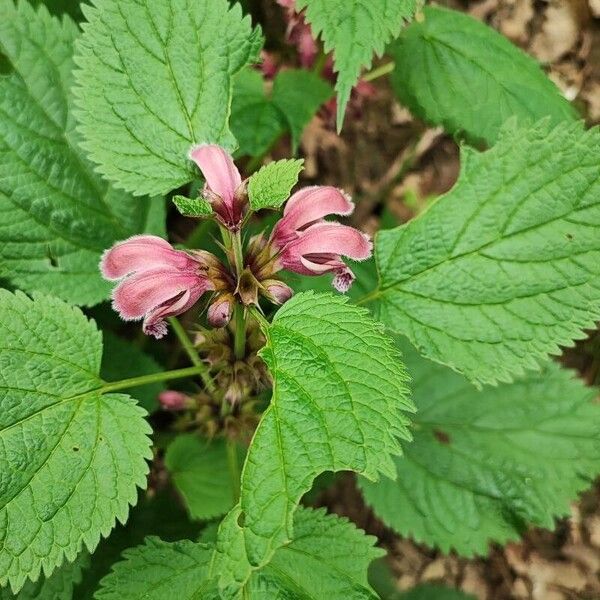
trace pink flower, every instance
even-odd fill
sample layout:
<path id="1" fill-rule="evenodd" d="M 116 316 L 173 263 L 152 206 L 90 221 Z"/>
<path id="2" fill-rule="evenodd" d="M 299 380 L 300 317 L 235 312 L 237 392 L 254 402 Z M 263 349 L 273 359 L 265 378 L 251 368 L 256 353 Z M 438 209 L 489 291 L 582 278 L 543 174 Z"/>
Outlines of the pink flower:
<path id="1" fill-rule="evenodd" d="M 277 261 L 282 268 L 305 275 L 319 275 L 330 272 L 335 274 L 333 285 L 339 292 L 347 292 L 355 278 L 351 270 L 342 260 L 342 255 L 358 261 L 371 257 L 372 245 L 369 237 L 354 228 L 337 223 L 325 221 L 324 217 L 331 214 L 342 215 L 349 215 L 354 207 L 350 198 L 338 189 L 324 186 L 316 186 L 303 189 L 293 195 L 286 204 L 283 217 L 276 225 L 271 236 L 271 244 L 278 251 Z"/>
<path id="2" fill-rule="evenodd" d="M 185 252 L 176 250 L 166 241 L 158 237 L 149 235 L 138 235 L 118 243 L 104 253 L 100 265 L 100 269 L 105 279 L 121 281 L 113 291 L 113 307 L 125 321 L 143 319 L 143 332 L 159 339 L 168 333 L 165 318 L 183 313 L 196 303 L 203 293 L 214 289 L 214 285 L 207 275 L 208 267 L 199 255 L 193 256 Z"/>
<path id="3" fill-rule="evenodd" d="M 246 186 L 242 181 L 241 176 L 230 155 L 221 146 L 210 144 L 202 144 L 193 147 L 189 154 L 190 159 L 194 161 L 202 172 L 206 180 L 206 185 L 204 191 L 204 196 L 211 204 L 220 221 L 228 228 L 234 231 L 238 230 L 243 217 L 247 202 Z"/>

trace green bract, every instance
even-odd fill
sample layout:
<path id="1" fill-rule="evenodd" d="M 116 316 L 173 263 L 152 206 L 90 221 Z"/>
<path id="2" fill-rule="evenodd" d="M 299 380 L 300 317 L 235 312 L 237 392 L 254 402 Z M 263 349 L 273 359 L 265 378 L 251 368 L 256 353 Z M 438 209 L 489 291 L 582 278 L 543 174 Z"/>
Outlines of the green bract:
<path id="1" fill-rule="evenodd" d="M 102 349 L 101 335 L 93 322 L 87 320 L 80 311 L 52 298 L 36 295 L 33 301 L 21 293 L 13 294 L 0 289 L 0 372 L 0 463 L 3 469 L 0 490 L 0 585 L 10 584 L 16 592 L 28 578 L 37 579 L 42 568 L 47 575 L 66 560 L 73 561 L 84 545 L 92 552 L 102 536 L 107 536 L 117 520 L 125 522 L 129 508 L 137 499 L 137 487 L 145 487 L 150 440 L 147 436 L 150 430 L 144 419 L 145 412 L 128 396 L 121 394 L 104 394 L 99 374 Z"/>
<path id="2" fill-rule="evenodd" d="M 179 212 L 185 216 L 194 217 L 207 217 L 213 214 L 212 208 L 209 202 L 202 198 L 192 198 L 192 199 L 179 195 L 173 196 L 173 201 Z"/>
<path id="3" fill-rule="evenodd" d="M 78 118 L 85 141 L 83 145 L 101 173 L 118 186 L 137 195 L 165 193 L 191 180 L 194 172 L 187 156 L 192 145 L 199 143 L 216 143 L 233 148 L 235 141 L 228 128 L 233 76 L 245 65 L 256 60 L 262 42 L 260 31 L 252 28 L 249 17 L 243 17 L 239 5 L 230 6 L 226 0 L 95 0 L 94 7 L 84 11 L 88 20 L 78 46 L 76 61 L 80 69 L 77 73 Z"/>
<path id="4" fill-rule="evenodd" d="M 291 190 L 297 182 L 299 175 L 303 168 L 303 160 L 280 160 L 264 166 L 257 172 L 251 176 L 248 182 L 248 192 L 250 205 L 253 210 L 259 210 L 265 208 L 278 208 L 289 198 Z"/>
<path id="5" fill-rule="evenodd" d="M 546 122 L 527 128 L 507 127 L 497 144 L 484 154 L 463 147 L 461 176 L 452 190 L 433 204 L 425 213 L 402 227 L 380 232 L 376 239 L 376 255 L 380 277 L 379 290 L 374 294 L 376 315 L 391 329 L 404 334 L 428 357 L 448 365 L 480 384 L 507 381 L 526 368 L 534 368 L 549 354 L 559 354 L 559 346 L 584 337 L 583 329 L 593 326 L 600 313 L 600 129 L 585 131 L 580 123 L 562 124 L 552 130 Z"/>

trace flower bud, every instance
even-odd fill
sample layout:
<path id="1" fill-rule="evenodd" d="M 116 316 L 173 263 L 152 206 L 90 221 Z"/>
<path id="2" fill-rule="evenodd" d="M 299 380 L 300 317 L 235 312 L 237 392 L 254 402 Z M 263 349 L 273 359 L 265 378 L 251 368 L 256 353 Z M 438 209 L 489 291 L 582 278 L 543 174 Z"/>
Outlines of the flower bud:
<path id="1" fill-rule="evenodd" d="M 218 296 L 217 297 L 210 306 L 207 313 L 207 320 L 212 327 L 219 328 L 225 327 L 229 322 L 231 318 L 235 301 L 233 297 L 229 292 Z"/>
<path id="2" fill-rule="evenodd" d="M 176 411 L 180 411 L 190 407 L 193 403 L 193 400 L 183 393 L 175 390 L 163 390 L 158 396 L 159 403 L 164 410 Z"/>
<path id="3" fill-rule="evenodd" d="M 262 282 L 263 289 L 263 295 L 273 303 L 279 305 L 283 304 L 289 300 L 293 295 L 293 290 L 287 285 L 281 281 L 276 279 L 267 279 Z"/>

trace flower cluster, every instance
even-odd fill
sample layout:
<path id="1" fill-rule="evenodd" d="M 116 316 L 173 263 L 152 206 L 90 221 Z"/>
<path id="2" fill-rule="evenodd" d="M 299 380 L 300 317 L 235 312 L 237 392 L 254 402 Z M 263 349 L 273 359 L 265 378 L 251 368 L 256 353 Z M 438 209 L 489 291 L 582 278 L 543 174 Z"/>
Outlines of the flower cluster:
<path id="1" fill-rule="evenodd" d="M 331 186 L 307 187 L 293 194 L 286 203 L 283 216 L 275 225 L 270 235 L 260 234 L 249 241 L 245 253 L 241 247 L 241 230 L 249 211 L 246 184 L 229 154 L 220 146 L 205 144 L 192 148 L 189 156 L 199 167 L 206 181 L 202 195 L 211 205 L 215 217 L 226 232 L 224 248 L 228 266 L 216 256 L 204 250 L 177 250 L 166 241 L 156 236 L 140 235 L 118 243 L 103 254 L 100 269 L 106 279 L 119 282 L 113 292 L 113 306 L 125 320 L 143 319 L 143 331 L 160 339 L 167 333 L 166 318 L 188 311 L 205 293 L 212 292 L 213 298 L 207 313 L 208 322 L 214 327 L 224 327 L 230 321 L 235 304 L 258 305 L 260 295 L 277 304 L 282 304 L 294 293 L 278 276 L 284 270 L 310 276 L 333 273 L 333 287 L 343 293 L 349 289 L 355 276 L 342 259 L 365 260 L 372 254 L 372 244 L 368 237 L 352 227 L 325 220 L 328 215 L 348 216 L 353 210 L 353 203 L 347 194 Z M 241 261 L 232 246 L 238 241 Z"/>

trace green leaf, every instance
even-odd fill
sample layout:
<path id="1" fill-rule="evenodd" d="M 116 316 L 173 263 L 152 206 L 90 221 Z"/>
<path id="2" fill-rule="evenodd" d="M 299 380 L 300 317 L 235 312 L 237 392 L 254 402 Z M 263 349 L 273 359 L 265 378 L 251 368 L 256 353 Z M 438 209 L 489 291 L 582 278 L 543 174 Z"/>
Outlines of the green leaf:
<path id="1" fill-rule="evenodd" d="M 387 43 L 399 34 L 404 22 L 412 17 L 416 8 L 416 0 L 296 0 L 296 10 L 306 9 L 306 18 L 311 27 L 315 37 L 320 35 L 323 41 L 325 52 L 333 51 L 334 59 L 334 67 L 337 74 L 336 86 L 338 105 L 337 116 L 338 130 L 341 130 L 346 106 L 353 86 L 357 83 L 362 69 L 371 67 L 374 52 L 381 56 Z"/>
<path id="2" fill-rule="evenodd" d="M 277 550 L 269 564 L 263 569 L 254 575 L 250 583 L 250 589 L 259 590 L 265 587 L 289 593 L 282 594 L 282 598 L 292 597 L 302 599 L 325 598 L 338 598 L 377 599 L 376 595 L 368 584 L 367 575 L 369 563 L 385 553 L 381 550 L 372 546 L 377 539 L 366 535 L 345 518 L 334 515 L 327 515 L 324 509 L 315 510 L 299 507 L 294 518 L 294 540 L 288 545 Z"/>
<path id="3" fill-rule="evenodd" d="M 156 360 L 144 352 L 130 341 L 125 340 L 108 331 L 103 331 L 103 345 L 104 349 L 102 359 L 100 374 L 105 381 L 115 381 L 132 377 L 157 373 L 165 370 Z M 128 394 L 135 398 L 146 411 L 151 412 L 157 408 L 157 401 L 158 395 L 165 387 L 164 383 L 158 382 L 128 389 Z"/>
<path id="4" fill-rule="evenodd" d="M 192 217 L 204 217 L 211 216 L 213 212 L 211 205 L 208 201 L 202 198 L 195 198 L 191 199 L 180 195 L 175 195 L 172 200 L 180 213 L 185 216 Z"/>
<path id="5" fill-rule="evenodd" d="M 38 290 L 52 293 L 72 303 L 92 305 L 109 296 L 110 285 L 101 278 L 98 268 L 101 252 L 115 242 L 144 230 L 150 206 L 147 202 L 114 191 L 94 173 L 79 149 L 69 90 L 72 84 L 72 45 L 78 34 L 77 26 L 66 16 L 61 20 L 51 16 L 43 5 L 36 12 L 25 2 L 15 3 L 11 0 L 0 0 L 0 53 L 6 55 L 12 68 L 10 74 L 0 77 L 0 275 L 15 286 L 30 291 Z"/>
<path id="6" fill-rule="evenodd" d="M 597 127 L 585 133 L 580 124 L 563 124 L 551 130 L 544 122 L 528 129 L 507 128 L 496 145 L 484 154 L 463 148 L 461 174 L 455 187 L 409 224 L 377 234 L 376 255 L 380 277 L 380 289 L 371 297 L 379 301 L 375 308 L 380 319 L 393 331 L 405 334 L 428 357 L 448 365 L 477 382 L 510 381 L 513 375 L 537 366 L 549 354 L 559 354 L 559 346 L 584 337 L 583 329 L 593 327 L 600 314 L 600 131 Z"/>
<path id="7" fill-rule="evenodd" d="M 363 479 L 360 483 L 366 500 L 385 523 L 401 534 L 448 552 L 453 549 L 464 555 L 486 554 L 489 541 L 501 543 L 518 539 L 528 525 L 553 528 L 555 517 L 568 515 L 570 505 L 600 471 L 600 406 L 593 402 L 596 392 L 550 361 L 542 372 L 531 374 L 512 383 L 477 390 L 463 377 L 442 366 L 423 359 L 405 343 L 404 359 L 413 378 L 413 395 L 418 411 L 415 417 L 414 442 L 406 447 L 404 456 L 396 460 L 397 481 L 386 479 L 374 484 Z"/>
<path id="8" fill-rule="evenodd" d="M 236 155 L 258 157 L 266 153 L 274 142 L 285 132 L 286 126 L 285 118 L 278 107 L 273 104 L 265 94 L 263 78 L 258 71 L 251 69 L 245 69 L 236 76 L 235 80 L 230 125 L 239 145 Z"/>
<path id="9" fill-rule="evenodd" d="M 233 76 L 245 65 L 255 60 L 262 43 L 259 29 L 252 29 L 250 17 L 243 17 L 240 5 L 229 6 L 228 0 L 94 0 L 94 8 L 84 8 L 88 23 L 78 44 L 76 61 L 80 69 L 77 73 L 78 116 L 85 141 L 83 145 L 101 173 L 117 185 L 137 195 L 165 193 L 190 181 L 195 173 L 187 156 L 192 145 L 207 142 L 233 147 L 235 142 L 228 128 Z"/>
<path id="10" fill-rule="evenodd" d="M 0 372 L 0 462 L 3 466 L 0 493 L 0 585 L 10 584 L 16 592 L 28 578 L 35 580 L 42 569 L 48 575 L 65 560 L 72 561 L 84 545 L 92 552 L 101 537 L 108 534 L 116 520 L 125 521 L 130 505 L 136 502 L 136 488 L 145 486 L 150 442 L 147 436 L 150 430 L 144 419 L 145 412 L 128 396 L 121 394 L 104 394 L 99 376 L 102 347 L 100 331 L 81 312 L 54 298 L 35 295 L 33 301 L 19 291 L 16 295 L 0 289 Z"/>
<path id="11" fill-rule="evenodd" d="M 274 378 L 273 398 L 270 405 L 263 415 L 248 452 L 242 475 L 240 504 L 226 517 L 220 529 L 218 547 L 224 554 L 217 557 L 216 567 L 222 578 L 222 585 L 238 586 L 247 580 L 252 570 L 267 563 L 276 549 L 294 537 L 292 523 L 294 513 L 302 495 L 310 489 L 314 478 L 325 471 L 353 470 L 360 472 L 370 479 L 376 479 L 380 473 L 393 477 L 395 469 L 391 455 L 401 453 L 398 437 L 409 439 L 407 420 L 403 412 L 414 409 L 405 389 L 406 375 L 398 352 L 377 323 L 369 318 L 364 310 L 347 304 L 347 298 L 330 294 L 303 293 L 295 296 L 279 310 L 270 326 L 264 330 L 268 342 L 261 354 Z"/>
<path id="12" fill-rule="evenodd" d="M 409 24 L 389 50 L 396 65 L 391 79 L 394 90 L 402 102 L 417 116 L 435 125 L 443 125 L 449 133 L 464 133 L 468 139 L 492 144 L 497 140 L 500 129 L 509 117 L 516 116 L 521 123 L 537 121 L 548 116 L 553 124 L 576 118 L 576 112 L 540 68 L 537 62 L 491 28 L 462 12 L 432 6 L 423 8 L 424 19 Z"/>
<path id="13" fill-rule="evenodd" d="M 238 155 L 263 156 L 279 137 L 289 130 L 292 138 L 292 153 L 296 152 L 303 130 L 317 112 L 320 106 L 332 96 L 333 88 L 316 74 L 303 70 L 286 70 L 279 73 L 273 83 L 272 94 L 268 95 L 265 91 L 265 83 L 260 73 L 252 69 L 245 69 L 237 75 L 235 81 L 231 120 L 231 128 L 239 143 Z"/>
<path id="14" fill-rule="evenodd" d="M 113 566 L 112 572 L 101 581 L 101 586 L 94 596 L 95 600 L 164 600 L 168 598 L 176 598 L 180 600 L 219 600 L 215 580 L 208 577 L 208 569 L 213 549 L 209 545 L 184 540 L 170 543 L 164 542 L 155 537 L 149 537 L 142 546 L 130 549 L 124 552 L 122 561 Z"/>
<path id="15" fill-rule="evenodd" d="M 367 569 L 370 561 L 384 553 L 372 545 L 376 538 L 365 535 L 346 519 L 326 514 L 324 510 L 300 508 L 295 517 L 296 538 L 289 544 L 277 550 L 270 563 L 252 577 L 245 589 L 245 598 L 256 600 L 271 598 L 307 600 L 315 598 L 332 598 L 377 599 L 367 582 Z M 180 600 L 228 598 L 218 592 L 215 579 L 210 576 L 209 561 L 214 550 L 210 545 L 187 542 L 166 543 L 154 538 L 148 538 L 144 546 L 129 550 L 124 555 L 125 560 L 114 567 L 113 572 L 102 581 L 103 588 L 95 595 L 97 600 L 138 599 L 163 600 L 167 594 Z"/>
<path id="16" fill-rule="evenodd" d="M 124 550 L 142 544 L 147 536 L 157 536 L 166 541 L 178 541 L 184 539 L 196 539 L 201 531 L 199 525 L 189 520 L 185 511 L 171 489 L 153 491 L 152 495 L 140 494 L 140 501 L 131 511 L 129 517 L 124 525 L 118 524 L 108 538 L 101 540 L 91 559 L 89 568 L 84 571 L 82 582 L 74 589 L 73 600 L 92 600 L 102 578 L 109 574 L 112 566 L 121 560 L 121 555 Z"/>
<path id="17" fill-rule="evenodd" d="M 427 584 L 422 584 L 406 592 L 397 594 L 397 600 L 475 600 L 474 596 L 465 593 L 459 590 L 443 586 Z"/>
<path id="18" fill-rule="evenodd" d="M 288 69 L 278 73 L 273 83 L 272 101 L 274 105 L 278 107 L 285 118 L 292 137 L 292 153 L 296 153 L 305 127 L 315 115 L 320 107 L 332 97 L 334 92 L 332 86 L 313 72 L 301 69 Z"/>
<path id="19" fill-rule="evenodd" d="M 65 564 L 54 572 L 50 577 L 41 576 L 36 582 L 27 581 L 19 593 L 13 594 L 8 586 L 0 589 L 0 600 L 72 600 L 75 586 L 81 581 L 82 575 L 82 571 L 88 567 L 89 563 L 89 556 L 87 552 L 83 552 L 73 562 Z"/>
<path id="20" fill-rule="evenodd" d="M 284 159 L 267 164 L 251 176 L 248 183 L 248 192 L 251 208 L 256 211 L 267 208 L 278 209 L 289 198 L 291 190 L 298 181 L 299 174 L 303 169 L 304 159 Z"/>
<path id="21" fill-rule="evenodd" d="M 201 439 L 198 435 L 192 434 L 178 436 L 168 447 L 165 458 L 165 465 L 170 472 L 175 485 L 185 499 L 185 503 L 191 517 L 195 519 L 209 520 L 223 515 L 231 509 L 235 503 L 233 483 L 229 474 L 229 465 L 225 441 L 221 439 L 210 441 Z M 243 454 L 240 449 L 238 461 L 243 462 Z"/>

